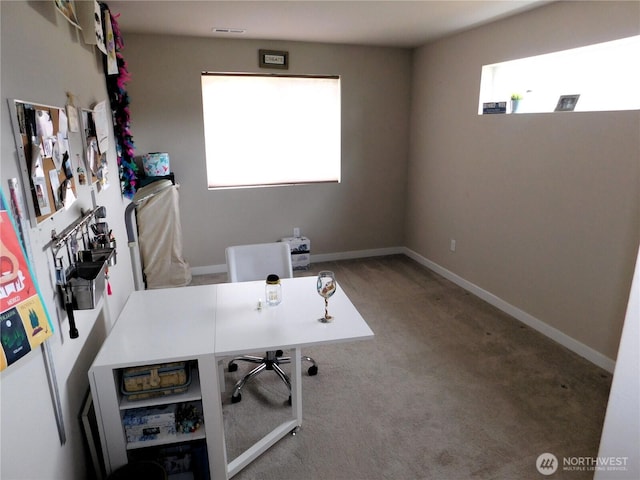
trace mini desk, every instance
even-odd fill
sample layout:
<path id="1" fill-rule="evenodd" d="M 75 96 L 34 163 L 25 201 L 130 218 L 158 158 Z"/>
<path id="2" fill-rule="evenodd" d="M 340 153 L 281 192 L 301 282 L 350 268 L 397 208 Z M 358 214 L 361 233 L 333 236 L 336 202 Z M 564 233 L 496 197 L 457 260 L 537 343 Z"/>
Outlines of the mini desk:
<path id="1" fill-rule="evenodd" d="M 258 299 L 264 299 L 264 282 L 247 282 L 133 292 L 90 369 L 89 377 L 94 400 L 103 450 L 109 472 L 128 462 L 127 447 L 123 434 L 120 412 L 122 402 L 114 378 L 115 370 L 126 367 L 184 360 L 197 360 L 199 376 L 199 393 L 202 403 L 210 472 L 214 480 L 230 478 L 260 455 L 281 438 L 302 424 L 301 373 L 300 350 L 307 346 L 371 338 L 373 333 L 339 285 L 329 302 L 329 312 L 335 320 L 327 324 L 317 321 L 324 314 L 324 299 L 316 293 L 316 277 L 282 279 L 283 301 L 279 306 L 258 308 Z M 276 349 L 292 349 L 291 376 L 292 392 L 292 416 L 231 462 L 227 462 L 217 362 L 221 358 L 239 354 Z M 164 397 L 161 403 L 181 402 L 180 398 Z"/>

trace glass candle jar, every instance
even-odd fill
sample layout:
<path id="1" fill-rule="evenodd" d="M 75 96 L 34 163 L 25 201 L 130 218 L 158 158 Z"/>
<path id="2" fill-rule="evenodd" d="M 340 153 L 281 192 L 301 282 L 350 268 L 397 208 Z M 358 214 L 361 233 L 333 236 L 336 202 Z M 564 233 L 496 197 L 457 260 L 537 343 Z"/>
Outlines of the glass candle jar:
<path id="1" fill-rule="evenodd" d="M 266 301 L 268 305 L 273 306 L 278 305 L 282 300 L 282 287 L 278 275 L 270 274 L 266 280 L 265 293 Z"/>

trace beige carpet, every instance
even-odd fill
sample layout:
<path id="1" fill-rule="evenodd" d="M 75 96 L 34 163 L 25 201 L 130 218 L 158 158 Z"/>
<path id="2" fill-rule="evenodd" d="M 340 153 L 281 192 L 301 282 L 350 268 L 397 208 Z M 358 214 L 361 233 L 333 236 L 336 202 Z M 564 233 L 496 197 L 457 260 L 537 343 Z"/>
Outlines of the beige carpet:
<path id="1" fill-rule="evenodd" d="M 373 340 L 318 347 L 303 351 L 319 362 L 319 373 L 316 377 L 303 376 L 303 427 L 297 436 L 287 436 L 233 478 L 240 480 L 292 480 L 535 479 L 544 478 L 591 479 L 593 471 L 563 471 L 561 466 L 552 477 L 543 477 L 535 468 L 537 456 L 548 451 L 559 457 L 596 457 L 611 379 L 611 375 L 402 255 L 318 264 L 298 275 L 314 275 L 321 269 L 333 269 L 339 282 L 375 333 Z M 230 460 L 278 423 L 286 411 L 286 386 L 270 371 L 246 385 L 241 403 L 231 405 L 229 397 L 233 383 L 250 367 L 244 363 L 236 373 L 227 373 L 227 393 L 223 399 L 228 456 Z M 193 284 L 227 281 L 224 275 L 194 277 Z"/>

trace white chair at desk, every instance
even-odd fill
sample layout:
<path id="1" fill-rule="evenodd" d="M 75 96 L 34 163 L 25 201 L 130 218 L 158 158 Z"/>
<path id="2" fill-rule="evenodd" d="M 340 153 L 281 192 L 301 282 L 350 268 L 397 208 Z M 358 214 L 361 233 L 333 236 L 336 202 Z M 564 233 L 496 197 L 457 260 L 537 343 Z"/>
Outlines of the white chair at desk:
<path id="1" fill-rule="evenodd" d="M 240 282 L 260 280 L 265 280 L 268 275 L 275 274 L 282 278 L 292 278 L 293 274 L 290 247 L 287 242 L 276 242 L 259 244 L 233 246 L 226 248 L 226 256 L 227 268 L 230 282 Z M 233 358 L 228 365 L 229 373 L 237 370 L 237 361 L 244 361 L 257 364 L 257 366 L 235 384 L 231 398 L 233 404 L 241 401 L 241 390 L 249 380 L 265 370 L 273 370 L 287 386 L 289 393 L 289 404 L 291 404 L 291 383 L 288 376 L 279 365 L 289 363 L 292 359 L 288 356 L 283 356 L 283 350 L 275 351 L 267 351 L 265 356 L 244 355 Z M 317 363 L 310 357 L 302 356 L 301 359 L 312 363 L 307 372 L 312 376 L 318 373 Z"/>

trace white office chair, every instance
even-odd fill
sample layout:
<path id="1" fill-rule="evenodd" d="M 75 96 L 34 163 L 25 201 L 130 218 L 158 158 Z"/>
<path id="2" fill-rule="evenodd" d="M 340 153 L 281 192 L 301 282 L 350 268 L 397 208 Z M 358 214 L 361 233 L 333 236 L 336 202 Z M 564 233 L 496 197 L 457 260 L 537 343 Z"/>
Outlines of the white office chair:
<path id="1" fill-rule="evenodd" d="M 282 278 L 292 278 L 293 274 L 290 248 L 288 243 L 284 242 L 233 246 L 226 248 L 226 255 L 227 269 L 230 282 L 238 282 L 260 280 L 265 280 L 269 274 L 275 274 Z M 289 388 L 289 403 L 291 403 L 291 385 L 288 375 L 281 369 L 280 364 L 291 363 L 291 358 L 283 355 L 282 349 L 275 351 L 267 351 L 265 357 L 246 355 L 235 357 L 229 362 L 228 367 L 229 373 L 237 370 L 237 361 L 244 361 L 259 364 L 235 384 L 232 395 L 232 404 L 241 401 L 241 390 L 247 381 L 265 370 L 273 370 Z M 307 371 L 310 376 L 316 375 L 318 371 L 317 363 L 310 357 L 302 356 L 302 360 L 308 361 L 312 364 Z"/>

